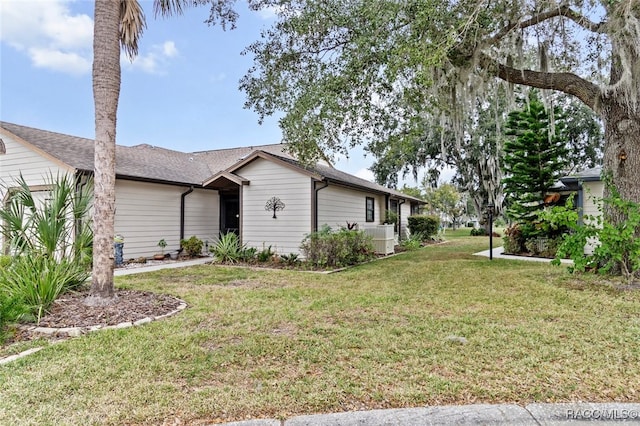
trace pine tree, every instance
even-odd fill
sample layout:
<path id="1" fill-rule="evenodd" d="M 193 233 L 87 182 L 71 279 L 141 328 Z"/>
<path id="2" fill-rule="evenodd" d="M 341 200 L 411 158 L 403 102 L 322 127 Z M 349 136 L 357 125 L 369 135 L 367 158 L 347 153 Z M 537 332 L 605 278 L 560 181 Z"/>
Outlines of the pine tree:
<path id="1" fill-rule="evenodd" d="M 508 117 L 506 134 L 508 138 L 504 145 L 504 153 L 503 170 L 505 177 L 502 181 L 504 185 L 505 200 L 508 206 L 507 211 L 508 216 L 519 222 L 530 222 L 533 218 L 535 212 L 543 207 L 543 200 L 550 187 L 556 183 L 567 163 L 568 152 L 563 137 L 565 126 L 564 119 L 557 107 L 553 111 L 554 120 L 553 125 L 549 114 L 535 92 L 531 92 L 528 103 L 524 105 L 522 110 L 511 112 Z"/>

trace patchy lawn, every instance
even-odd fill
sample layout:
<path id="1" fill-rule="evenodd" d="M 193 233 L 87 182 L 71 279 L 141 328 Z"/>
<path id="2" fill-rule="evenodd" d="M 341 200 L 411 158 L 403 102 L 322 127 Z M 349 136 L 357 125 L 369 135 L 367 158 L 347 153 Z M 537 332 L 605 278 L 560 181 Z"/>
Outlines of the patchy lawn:
<path id="1" fill-rule="evenodd" d="M 615 291 L 592 276 L 573 278 L 562 268 L 531 262 L 495 260 L 470 255 L 488 247 L 488 237 L 466 237 L 454 232 L 450 243 L 403 254 L 327 276 L 289 271 L 264 271 L 222 266 L 200 266 L 116 278 L 119 287 L 169 293 L 187 301 L 191 307 L 177 316 L 135 328 L 103 331 L 49 346 L 35 354 L 0 367 L 0 424 L 119 424 L 204 423 L 362 409 L 479 402 L 640 401 L 640 291 Z"/>

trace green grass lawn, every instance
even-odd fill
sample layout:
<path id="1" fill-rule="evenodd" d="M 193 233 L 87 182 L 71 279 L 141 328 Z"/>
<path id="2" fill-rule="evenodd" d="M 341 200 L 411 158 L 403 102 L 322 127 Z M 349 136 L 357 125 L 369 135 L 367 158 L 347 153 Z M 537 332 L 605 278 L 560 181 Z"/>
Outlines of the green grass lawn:
<path id="1" fill-rule="evenodd" d="M 449 243 L 403 254 L 330 275 L 285 271 L 262 271 L 228 267 L 199 266 L 116 278 L 120 287 L 171 293 L 187 301 L 190 308 L 177 316 L 135 328 L 103 331 L 49 346 L 35 354 L 0 367 L 0 424 L 147 424 L 200 423 L 361 409 L 479 402 L 640 401 L 640 292 L 617 292 L 594 276 L 572 277 L 562 268 L 539 263 L 481 258 L 470 254 L 488 248 L 488 237 L 466 237 L 468 229 L 448 233 Z"/>

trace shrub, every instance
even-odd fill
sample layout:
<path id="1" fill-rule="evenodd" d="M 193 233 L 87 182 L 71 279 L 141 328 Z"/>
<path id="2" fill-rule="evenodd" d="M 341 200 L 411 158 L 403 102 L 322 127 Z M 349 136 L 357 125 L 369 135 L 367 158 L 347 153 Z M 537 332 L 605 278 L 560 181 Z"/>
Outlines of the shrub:
<path id="1" fill-rule="evenodd" d="M 222 235 L 216 244 L 210 248 L 210 250 L 218 261 L 222 262 L 235 263 L 239 261 L 245 261 L 248 257 L 252 258 L 255 253 L 255 249 L 250 255 L 249 249 L 241 245 L 238 236 L 232 232 Z"/>
<path id="2" fill-rule="evenodd" d="M 509 254 L 518 254 L 523 252 L 524 250 L 525 239 L 522 232 L 521 228 L 519 224 L 515 224 L 505 230 L 505 235 L 503 238 L 504 253 Z"/>
<path id="3" fill-rule="evenodd" d="M 280 259 L 286 264 L 290 266 L 293 266 L 299 263 L 299 254 L 295 253 L 292 253 L 288 254 L 284 254 L 280 256 Z"/>
<path id="4" fill-rule="evenodd" d="M 260 262 L 267 262 L 273 258 L 275 253 L 271 250 L 272 245 L 270 245 L 261 251 L 256 253 L 256 259 Z"/>
<path id="5" fill-rule="evenodd" d="M 28 314 L 29 310 L 18 296 L 10 295 L 6 292 L 0 289 L 0 345 L 3 344 L 6 338 L 6 328 L 7 324 L 18 321 Z"/>
<path id="6" fill-rule="evenodd" d="M 78 288 L 85 282 L 89 275 L 89 271 L 82 265 L 66 259 L 59 261 L 43 255 L 26 255 L 16 257 L 10 266 L 0 271 L 0 290 L 4 291 L 10 299 L 18 298 L 36 317 L 38 322 L 53 302 L 61 293 Z"/>
<path id="7" fill-rule="evenodd" d="M 183 239 L 180 243 L 182 248 L 186 251 L 189 256 L 196 257 L 201 254 L 203 246 L 203 241 L 195 236 L 192 236 L 188 239 Z"/>
<path id="8" fill-rule="evenodd" d="M 621 274 L 629 283 L 635 278 L 640 270 L 640 238 L 636 238 L 640 230 L 640 204 L 622 199 L 614 187 L 610 186 L 611 196 L 603 199 L 598 203 L 600 212 L 598 217 L 588 216 L 584 217 L 584 224 L 580 226 L 576 223 L 566 223 L 566 215 L 562 215 L 562 211 L 552 218 L 564 223 L 572 229 L 571 233 L 565 235 L 562 243 L 558 250 L 554 263 L 559 265 L 559 258 L 565 256 L 571 257 L 574 263 L 572 271 L 584 271 L 589 268 L 597 268 L 600 273 Z M 617 224 L 605 219 L 604 208 L 611 210 L 621 218 Z M 596 243 L 592 255 L 586 255 L 583 250 L 588 242 Z"/>
<path id="9" fill-rule="evenodd" d="M 325 227 L 321 230 L 308 235 L 303 241 L 301 245 L 301 249 L 310 264 L 317 267 L 339 267 L 357 264 L 372 259 L 375 255 L 371 237 L 366 235 L 363 231 L 356 231 L 343 229 L 333 233 L 330 228 Z"/>
<path id="10" fill-rule="evenodd" d="M 254 247 L 249 247 L 247 248 L 242 248 L 240 252 L 240 255 L 239 260 L 243 262 L 249 262 L 254 261 L 257 255 L 257 249 Z"/>
<path id="11" fill-rule="evenodd" d="M 422 244 L 423 238 L 422 234 L 411 234 L 408 238 L 400 242 L 400 246 L 406 250 L 410 251 L 415 250 L 416 250 L 422 247 Z"/>
<path id="12" fill-rule="evenodd" d="M 0 255 L 0 269 L 8 267 L 12 262 L 12 257 L 10 256 L 4 255 Z"/>
<path id="13" fill-rule="evenodd" d="M 391 210 L 386 210 L 385 213 L 385 218 L 383 223 L 386 224 L 393 224 L 393 225 L 397 224 L 398 220 L 398 214 L 395 212 Z"/>
<path id="14" fill-rule="evenodd" d="M 473 228 L 470 233 L 470 236 L 486 236 L 487 234 L 487 232 L 485 228 Z"/>
<path id="15" fill-rule="evenodd" d="M 22 174 L 14 185 L 18 188 L 11 191 L 9 201 L 0 211 L 0 231 L 9 245 L 12 254 L 42 254 L 55 259 L 68 258 L 86 265 L 90 265 L 93 237 L 91 227 L 89 211 L 92 202 L 91 181 L 82 184 L 74 178 L 68 175 L 54 177 L 50 175 L 45 183 L 52 188 L 44 202 L 38 202 Z"/>
<path id="16" fill-rule="evenodd" d="M 408 227 L 411 234 L 422 234 L 428 238 L 433 236 L 437 234 L 440 223 L 440 219 L 436 216 L 408 216 Z"/>

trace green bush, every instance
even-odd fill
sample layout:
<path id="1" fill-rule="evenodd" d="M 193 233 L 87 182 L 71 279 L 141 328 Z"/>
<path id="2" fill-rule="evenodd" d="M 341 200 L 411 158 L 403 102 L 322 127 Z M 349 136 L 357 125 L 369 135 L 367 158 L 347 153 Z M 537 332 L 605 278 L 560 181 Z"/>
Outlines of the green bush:
<path id="1" fill-rule="evenodd" d="M 437 234 L 440 223 L 440 219 L 436 216 L 427 216 L 422 215 L 418 216 L 408 216 L 408 227 L 411 234 L 421 234 L 429 238 Z"/>
<path id="2" fill-rule="evenodd" d="M 190 256 L 195 257 L 200 256 L 203 246 L 203 241 L 195 236 L 192 236 L 188 239 L 184 239 L 180 241 L 181 246 L 186 252 Z"/>
<path id="3" fill-rule="evenodd" d="M 21 298 L 10 294 L 0 289 L 0 345 L 2 345 L 6 339 L 6 327 L 9 323 L 13 323 L 18 321 L 25 317 L 29 312 L 29 310 L 23 302 Z"/>
<path id="4" fill-rule="evenodd" d="M 257 249 L 254 247 L 246 247 L 241 249 L 239 260 L 243 262 L 245 262 L 249 263 L 255 260 L 257 255 Z"/>
<path id="5" fill-rule="evenodd" d="M 0 255 L 0 269 L 8 267 L 12 262 L 12 257 L 10 256 L 4 255 Z"/>
<path id="6" fill-rule="evenodd" d="M 271 250 L 272 246 L 268 246 L 261 251 L 256 253 L 256 259 L 260 262 L 267 262 L 273 259 L 275 253 Z"/>
<path id="7" fill-rule="evenodd" d="M 300 263 L 299 256 L 299 254 L 295 253 L 292 253 L 288 254 L 284 254 L 280 256 L 280 259 L 286 264 L 290 266 L 293 266 L 299 263 Z"/>
<path id="8" fill-rule="evenodd" d="M 66 175 L 54 177 L 50 175 L 46 181 L 46 185 L 52 188 L 44 202 L 38 203 L 22 174 L 15 184 L 16 190 L 12 190 L 8 201 L 0 211 L 0 231 L 8 244 L 12 254 L 42 254 L 52 258 L 68 258 L 87 266 L 91 263 L 93 236 L 89 212 L 92 201 L 92 185 L 91 181 L 82 184 L 70 175 Z"/>
<path id="9" fill-rule="evenodd" d="M 505 230 L 505 235 L 503 238 L 503 246 L 505 254 L 519 254 L 524 252 L 525 248 L 524 246 L 525 242 L 521 228 L 519 224 L 515 224 Z"/>
<path id="10" fill-rule="evenodd" d="M 241 261 L 247 261 L 255 255 L 255 248 L 252 252 L 244 246 L 241 246 L 238 236 L 232 231 L 221 236 L 217 243 L 209 249 L 213 254 L 216 260 L 221 262 L 234 263 Z"/>
<path id="11" fill-rule="evenodd" d="M 406 250 L 410 251 L 415 250 L 416 250 L 422 247 L 422 242 L 424 239 L 422 235 L 423 234 L 412 234 L 408 237 L 410 238 L 405 239 L 400 242 L 400 246 Z"/>
<path id="12" fill-rule="evenodd" d="M 640 272 L 640 240 L 637 236 L 640 232 L 640 204 L 622 199 L 617 190 L 605 181 L 609 187 L 612 195 L 608 198 L 600 199 L 598 203 L 600 212 L 599 217 L 585 216 L 583 226 L 571 221 L 573 217 L 560 210 L 555 215 L 550 213 L 550 219 L 570 227 L 572 232 L 564 235 L 563 241 L 559 248 L 554 263 L 559 265 L 561 257 L 570 257 L 573 261 L 572 271 L 584 271 L 588 269 L 597 269 L 599 273 L 620 274 L 629 282 L 633 281 Z M 606 220 L 605 211 L 607 209 L 622 218 L 616 223 Z M 593 254 L 588 255 L 583 252 L 588 241 L 594 244 Z"/>
<path id="13" fill-rule="evenodd" d="M 330 228 L 326 227 L 319 231 L 306 236 L 301 245 L 301 249 L 308 263 L 316 267 L 339 267 L 357 264 L 372 259 L 375 255 L 371 237 L 366 235 L 363 231 L 358 231 L 343 229 L 333 233 Z"/>
<path id="14" fill-rule="evenodd" d="M 487 236 L 487 232 L 485 228 L 473 228 L 470 233 L 470 236 Z"/>
<path id="15" fill-rule="evenodd" d="M 65 259 L 59 261 L 43 255 L 23 255 L 15 258 L 11 265 L 7 268 L 0 270 L 0 289 L 11 299 L 19 299 L 39 321 L 56 298 L 61 294 L 69 290 L 77 289 L 85 282 L 89 275 L 89 271 L 82 264 Z"/>

